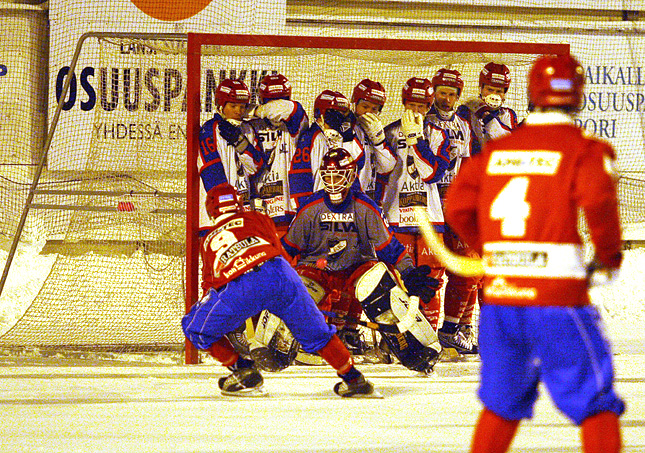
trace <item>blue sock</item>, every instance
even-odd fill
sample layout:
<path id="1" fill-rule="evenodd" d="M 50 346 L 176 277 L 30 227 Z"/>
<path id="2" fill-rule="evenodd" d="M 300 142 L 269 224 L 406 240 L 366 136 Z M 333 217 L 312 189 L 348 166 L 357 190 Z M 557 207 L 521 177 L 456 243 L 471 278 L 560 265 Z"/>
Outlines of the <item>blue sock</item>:
<path id="1" fill-rule="evenodd" d="M 348 382 L 348 383 L 357 379 L 361 376 L 361 374 L 353 365 L 350 370 L 347 373 L 343 374 L 337 374 L 344 380 L 342 381 Z"/>

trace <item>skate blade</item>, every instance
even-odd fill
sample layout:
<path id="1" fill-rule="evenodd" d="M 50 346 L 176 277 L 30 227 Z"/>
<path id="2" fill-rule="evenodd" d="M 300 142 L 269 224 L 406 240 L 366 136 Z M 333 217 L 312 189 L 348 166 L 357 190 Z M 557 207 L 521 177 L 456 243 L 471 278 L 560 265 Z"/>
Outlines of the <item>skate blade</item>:
<path id="1" fill-rule="evenodd" d="M 382 399 L 384 398 L 383 394 L 382 394 L 376 390 L 375 390 L 370 394 L 355 394 L 351 396 L 341 396 L 341 398 L 346 399 Z"/>
<path id="2" fill-rule="evenodd" d="M 221 393 L 225 396 L 229 396 L 247 398 L 251 398 L 266 397 L 270 395 L 261 387 L 253 388 L 245 389 L 233 392 L 226 391 L 222 390 Z"/>
<path id="3" fill-rule="evenodd" d="M 440 361 L 456 361 L 460 360 L 461 356 L 461 354 L 454 348 L 443 347 L 442 352 L 441 351 Z"/>

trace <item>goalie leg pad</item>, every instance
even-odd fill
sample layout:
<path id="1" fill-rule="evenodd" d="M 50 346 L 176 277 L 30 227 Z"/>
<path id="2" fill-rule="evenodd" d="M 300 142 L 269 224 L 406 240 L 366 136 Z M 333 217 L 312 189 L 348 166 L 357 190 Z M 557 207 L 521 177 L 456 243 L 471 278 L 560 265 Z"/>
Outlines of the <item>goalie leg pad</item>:
<path id="1" fill-rule="evenodd" d="M 393 353 L 399 359 L 404 366 L 417 371 L 426 371 L 432 368 L 440 356 L 441 348 L 435 331 L 419 310 L 419 303 L 416 297 L 410 298 L 401 287 L 394 276 L 387 268 L 384 263 L 379 262 L 363 274 L 356 282 L 356 296 L 360 302 L 367 316 L 371 321 L 384 324 L 396 324 L 399 329 L 400 333 L 392 333 L 380 332 Z"/>
<path id="2" fill-rule="evenodd" d="M 258 367 L 264 370 L 273 372 L 283 370 L 292 364 L 298 352 L 299 344 L 295 339 L 283 321 L 265 309 L 260 315 L 256 329 L 254 338 L 251 342 L 250 349 L 251 358 L 255 361 Z"/>

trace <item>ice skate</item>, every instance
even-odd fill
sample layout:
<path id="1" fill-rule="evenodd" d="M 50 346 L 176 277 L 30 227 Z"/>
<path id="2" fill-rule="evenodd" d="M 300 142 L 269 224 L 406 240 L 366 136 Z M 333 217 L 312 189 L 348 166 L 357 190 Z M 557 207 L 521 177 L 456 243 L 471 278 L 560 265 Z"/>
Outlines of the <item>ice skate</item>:
<path id="1" fill-rule="evenodd" d="M 218 384 L 223 395 L 233 396 L 252 397 L 267 396 L 262 387 L 263 385 L 263 378 L 259 371 L 258 371 L 253 368 L 242 368 L 234 370 L 230 375 L 219 378 Z"/>
<path id="2" fill-rule="evenodd" d="M 365 398 L 383 398 L 382 394 L 375 390 L 373 384 L 370 382 L 361 374 L 359 377 L 349 382 L 343 381 L 336 383 L 333 390 L 336 394 L 342 397 Z"/>
<path id="3" fill-rule="evenodd" d="M 473 331 L 473 326 L 468 324 L 464 324 L 459 326 L 459 330 L 463 335 L 467 343 L 472 345 L 470 352 L 464 352 L 464 354 L 478 354 L 478 348 L 477 339 Z"/>
<path id="4" fill-rule="evenodd" d="M 365 343 L 362 338 L 361 333 L 355 328 L 343 328 L 338 332 L 338 336 L 353 356 L 361 355 L 365 354 L 367 348 Z"/>
<path id="5" fill-rule="evenodd" d="M 472 334 L 471 338 L 467 338 L 461 330 L 456 326 L 446 326 L 444 322 L 444 325 L 438 332 L 439 341 L 443 348 L 448 348 L 456 350 L 460 354 L 475 354 L 478 352 L 473 350 L 474 346 L 472 342 Z"/>

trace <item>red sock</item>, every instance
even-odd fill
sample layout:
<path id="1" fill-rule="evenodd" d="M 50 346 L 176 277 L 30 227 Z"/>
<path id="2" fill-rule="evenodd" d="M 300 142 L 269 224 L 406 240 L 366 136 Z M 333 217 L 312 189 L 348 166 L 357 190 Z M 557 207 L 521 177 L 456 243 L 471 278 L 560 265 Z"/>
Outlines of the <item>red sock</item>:
<path id="1" fill-rule="evenodd" d="M 340 374 L 345 374 L 353 367 L 353 361 L 349 352 L 337 335 L 334 335 L 327 344 L 317 352 L 322 358 Z"/>
<path id="2" fill-rule="evenodd" d="M 471 449 L 471 453 L 504 453 L 508 450 L 517 430 L 520 420 L 507 420 L 495 414 L 488 409 L 484 409 L 481 414 L 474 434 Z"/>
<path id="3" fill-rule="evenodd" d="M 581 428 L 583 451 L 586 453 L 618 453 L 621 449 L 621 435 L 618 417 L 614 412 L 605 411 L 587 418 L 582 423 Z"/>
<path id="4" fill-rule="evenodd" d="M 224 366 L 230 366 L 236 363 L 239 356 L 229 341 L 226 337 L 222 337 L 222 338 L 213 344 L 208 350 L 210 354 Z"/>

